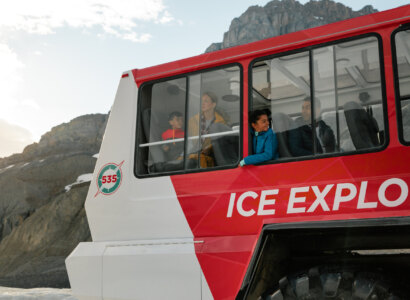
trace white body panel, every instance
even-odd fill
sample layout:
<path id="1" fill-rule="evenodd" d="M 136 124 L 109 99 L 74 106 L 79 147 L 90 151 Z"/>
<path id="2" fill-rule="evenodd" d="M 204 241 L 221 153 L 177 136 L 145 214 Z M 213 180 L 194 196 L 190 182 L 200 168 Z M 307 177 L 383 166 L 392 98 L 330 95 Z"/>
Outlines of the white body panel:
<path id="1" fill-rule="evenodd" d="M 129 76 L 121 79 L 113 107 L 111 111 L 94 174 L 85 205 L 86 210 L 93 241 L 112 241 L 165 238 L 192 238 L 192 233 L 180 206 L 169 176 L 139 179 L 134 176 L 134 159 L 136 128 L 137 104 L 137 88 L 132 75 Z M 96 183 L 98 173 L 103 166 L 108 163 L 120 164 L 123 160 L 121 185 L 116 192 L 110 195 L 99 194 L 95 196 L 99 190 Z"/>
<path id="2" fill-rule="evenodd" d="M 81 300 L 93 300 L 102 299 L 106 300 L 125 299 L 213 299 L 195 254 L 194 243 L 191 239 L 174 239 L 170 240 L 147 240 L 120 242 L 101 242 L 81 243 L 66 260 L 73 294 Z"/>
<path id="3" fill-rule="evenodd" d="M 73 294 L 79 299 L 84 300 L 95 300 L 102 299 L 102 257 L 105 249 L 105 245 L 100 243 L 80 243 L 72 253 L 67 257 L 66 262 L 67 270 Z"/>
<path id="4" fill-rule="evenodd" d="M 139 179 L 134 176 L 134 160 L 137 107 L 137 88 L 130 71 L 130 76 L 121 79 L 109 119 L 85 205 L 93 242 L 80 244 L 66 260 L 67 268 L 73 293 L 79 300 L 114 299 L 213 299 L 196 257 L 192 233 L 181 208 L 169 176 Z M 108 163 L 121 164 L 122 179 L 119 187 L 113 194 L 107 195 L 100 193 L 97 184 L 98 174 L 103 166 Z"/>
<path id="5" fill-rule="evenodd" d="M 108 247 L 105 252 L 103 260 L 103 291 L 104 299 L 110 300 L 119 299 L 200 299 L 201 287 L 201 271 L 195 255 L 193 242 L 185 241 L 169 241 L 161 244 L 151 242 L 144 244 L 131 244 L 124 246 L 117 245 Z M 121 274 L 121 279 L 118 278 L 118 274 Z"/>

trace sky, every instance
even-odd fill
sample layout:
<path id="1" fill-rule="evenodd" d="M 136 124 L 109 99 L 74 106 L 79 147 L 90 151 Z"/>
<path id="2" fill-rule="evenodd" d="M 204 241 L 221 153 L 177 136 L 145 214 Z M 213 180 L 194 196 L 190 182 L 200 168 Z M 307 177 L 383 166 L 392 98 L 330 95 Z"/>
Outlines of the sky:
<path id="1" fill-rule="evenodd" d="M 113 102 L 121 74 L 125 71 L 136 68 L 142 68 L 201 54 L 212 42 L 221 42 L 233 18 L 238 17 L 250 6 L 255 5 L 264 6 L 269 0 L 74 0 L 16 0 L 10 1 L 0 0 L 0 157 L 5 157 L 22 151 L 26 145 L 39 141 L 41 136 L 53 127 L 85 114 L 109 112 Z M 381 11 L 408 4 L 406 0 L 343 0 L 339 1 L 357 11 L 368 4 Z M 304 4 L 308 0 L 298 0 Z"/>

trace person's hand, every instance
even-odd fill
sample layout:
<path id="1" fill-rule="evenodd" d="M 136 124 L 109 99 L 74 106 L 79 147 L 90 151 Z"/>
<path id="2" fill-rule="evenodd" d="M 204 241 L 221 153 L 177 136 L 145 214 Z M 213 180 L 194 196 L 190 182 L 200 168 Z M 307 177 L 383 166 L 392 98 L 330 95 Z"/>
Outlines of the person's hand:
<path id="1" fill-rule="evenodd" d="M 210 145 L 202 149 L 201 153 L 207 156 L 210 156 L 212 149 L 212 145 Z"/>

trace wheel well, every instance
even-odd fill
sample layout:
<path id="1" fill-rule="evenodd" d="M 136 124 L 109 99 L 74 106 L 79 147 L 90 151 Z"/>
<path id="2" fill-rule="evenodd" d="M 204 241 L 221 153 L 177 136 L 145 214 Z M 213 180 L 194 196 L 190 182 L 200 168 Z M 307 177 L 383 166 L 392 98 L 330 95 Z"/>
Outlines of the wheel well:
<path id="1" fill-rule="evenodd" d="M 410 224 L 406 218 L 396 218 L 398 219 L 360 220 L 355 220 L 332 222 L 320 222 L 308 224 L 293 224 L 293 226 L 279 225 L 266 225 L 263 230 L 237 299 L 256 299 L 264 292 L 275 288 L 275 284 L 285 276 L 302 270 L 321 265 L 337 265 L 341 266 L 352 265 L 358 266 L 364 270 L 369 269 L 376 269 L 403 278 L 405 273 L 410 267 Z"/>

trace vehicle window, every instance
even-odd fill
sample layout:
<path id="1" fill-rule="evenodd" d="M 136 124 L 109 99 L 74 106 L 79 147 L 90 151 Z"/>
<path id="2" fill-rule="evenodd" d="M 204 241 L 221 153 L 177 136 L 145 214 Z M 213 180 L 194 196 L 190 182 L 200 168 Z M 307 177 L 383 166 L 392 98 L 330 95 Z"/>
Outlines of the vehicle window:
<path id="1" fill-rule="evenodd" d="M 239 158 L 240 92 L 240 70 L 238 66 L 202 72 L 176 79 L 144 85 L 140 92 L 140 104 L 138 134 L 138 144 L 136 164 L 137 175 L 156 174 L 208 168 L 212 168 L 237 165 Z"/>
<path id="2" fill-rule="evenodd" d="M 169 171 L 183 170 L 183 162 L 185 139 L 185 127 L 184 120 L 186 100 L 186 78 L 180 78 L 178 79 L 155 83 L 151 85 L 144 86 L 141 95 L 142 104 L 140 107 L 140 140 L 138 152 L 139 156 L 137 168 L 139 174 L 158 173 Z"/>
<path id="3" fill-rule="evenodd" d="M 186 168 L 190 169 L 203 168 L 237 164 L 239 160 L 239 136 L 240 114 L 240 74 L 239 67 L 232 67 L 230 68 L 217 70 L 189 76 L 188 112 L 187 133 L 188 138 L 186 158 Z"/>
<path id="4" fill-rule="evenodd" d="M 321 155 L 331 153 L 348 152 L 379 147 L 384 143 L 384 121 L 378 42 L 377 37 L 369 37 L 323 47 L 319 47 L 312 50 L 258 61 L 254 63 L 252 70 L 253 95 L 251 106 L 253 110 L 260 109 L 268 109 L 272 115 L 272 128 L 278 139 L 279 158 L 284 158 Z"/>
<path id="5" fill-rule="evenodd" d="M 400 134 L 405 142 L 410 142 L 410 30 L 404 30 L 406 31 L 401 31 L 396 34 L 394 40 L 396 48 L 396 60 L 398 87 L 398 97 L 397 101 L 399 102 L 399 116 L 401 113 L 401 118 L 398 119 L 401 121 L 400 127 L 402 132 Z"/>

